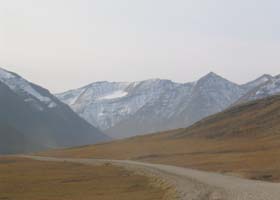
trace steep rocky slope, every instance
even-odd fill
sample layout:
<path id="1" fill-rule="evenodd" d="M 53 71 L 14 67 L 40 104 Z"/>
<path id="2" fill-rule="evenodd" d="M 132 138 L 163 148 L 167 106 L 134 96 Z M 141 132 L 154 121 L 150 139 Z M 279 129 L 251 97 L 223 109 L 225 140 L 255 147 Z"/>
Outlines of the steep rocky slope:
<path id="1" fill-rule="evenodd" d="M 106 136 L 72 111 L 68 106 L 61 102 L 55 97 L 49 93 L 46 89 L 31 83 L 27 81 L 18 75 L 0 68 L 0 106 L 1 110 L 0 114 L 1 132 L 1 141 L 6 142 L 10 141 L 10 147 L 15 146 L 12 144 L 11 137 L 16 144 L 30 144 L 28 150 L 40 148 L 55 147 L 61 147 L 78 145 L 95 143 L 107 139 Z"/>

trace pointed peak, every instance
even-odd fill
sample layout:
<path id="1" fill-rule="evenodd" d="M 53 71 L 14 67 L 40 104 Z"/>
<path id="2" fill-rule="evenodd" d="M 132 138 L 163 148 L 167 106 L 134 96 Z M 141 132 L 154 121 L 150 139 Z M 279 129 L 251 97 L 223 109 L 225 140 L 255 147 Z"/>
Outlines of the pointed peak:
<path id="1" fill-rule="evenodd" d="M 219 75 L 214 72 L 210 71 L 212 72 L 210 72 L 203 77 L 221 77 Z"/>
<path id="2" fill-rule="evenodd" d="M 217 74 L 213 72 L 209 72 L 209 73 L 202 77 L 201 79 L 224 79 L 224 78 Z"/>
<path id="3" fill-rule="evenodd" d="M 216 76 L 218 75 L 214 72 L 212 71 L 207 74 L 209 76 Z"/>
<path id="4" fill-rule="evenodd" d="M 223 84 L 225 83 L 237 85 L 237 84 L 228 80 L 217 74 L 213 72 L 211 72 L 207 74 L 198 80 L 196 85 L 207 84 Z"/>

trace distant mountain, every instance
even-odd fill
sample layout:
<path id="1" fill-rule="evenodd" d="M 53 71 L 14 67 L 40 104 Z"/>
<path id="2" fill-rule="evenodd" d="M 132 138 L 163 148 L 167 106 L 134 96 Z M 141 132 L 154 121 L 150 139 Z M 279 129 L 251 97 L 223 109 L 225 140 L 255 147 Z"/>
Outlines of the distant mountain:
<path id="1" fill-rule="evenodd" d="M 256 79 L 247 83 L 242 85 L 242 87 L 248 91 L 249 91 L 256 88 L 265 83 L 268 81 L 272 80 L 273 78 L 273 76 L 266 74 L 263 75 Z"/>
<path id="2" fill-rule="evenodd" d="M 167 80 L 155 79 L 137 82 L 96 82 L 81 88 L 75 90 L 71 90 L 57 95 L 60 100 L 66 103 L 78 114 L 94 126 L 99 128 L 109 135 L 117 138 L 128 137 L 141 134 L 160 131 L 188 126 L 208 116 L 224 110 L 255 90 L 275 78 L 269 75 L 264 75 L 257 79 L 243 85 L 239 85 L 229 81 L 212 72 L 194 82 L 181 84 Z M 273 92 L 267 92 L 269 96 Z M 251 98 L 246 100 L 248 102 Z"/>
<path id="3" fill-rule="evenodd" d="M 6 143 L 10 146 L 10 152 L 24 150 L 34 150 L 52 147 L 62 147 L 87 144 L 99 142 L 108 139 L 102 132 L 95 128 L 75 113 L 65 104 L 61 102 L 47 90 L 39 86 L 29 82 L 18 75 L 0 68 L 0 138 L 1 142 Z M 1 153 L 6 152 L 1 147 L 2 151 Z"/>
<path id="4" fill-rule="evenodd" d="M 244 91 L 237 85 L 228 81 L 213 73 L 210 73 L 194 83 L 182 84 L 173 84 L 169 81 L 162 81 L 161 85 L 153 86 L 158 90 L 163 92 L 156 96 L 154 100 L 148 102 L 132 116 L 109 129 L 105 131 L 113 136 L 120 137 L 130 137 L 132 132 L 135 135 L 141 133 L 145 133 L 161 131 L 188 126 L 201 119 L 212 114 L 222 111 L 244 94 Z"/>
<path id="5" fill-rule="evenodd" d="M 263 78 L 262 81 L 260 81 L 260 84 L 258 84 L 250 90 L 236 102 L 236 104 L 250 101 L 260 99 L 274 95 L 280 94 L 280 75 L 276 76 L 275 77 L 266 75 L 266 76 L 261 77 Z M 258 79 L 260 80 L 262 79 Z"/>

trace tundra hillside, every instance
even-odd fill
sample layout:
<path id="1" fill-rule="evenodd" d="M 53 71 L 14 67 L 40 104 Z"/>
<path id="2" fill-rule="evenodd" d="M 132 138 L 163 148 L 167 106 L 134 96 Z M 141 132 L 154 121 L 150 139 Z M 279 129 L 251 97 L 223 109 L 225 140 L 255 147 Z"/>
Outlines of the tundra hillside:
<path id="1" fill-rule="evenodd" d="M 63 150 L 57 150 L 41 153 L 40 155 L 63 157 L 69 157 L 125 159 L 142 161 L 154 163 L 160 163 L 217 172 L 245 177 L 246 178 L 271 181 L 280 181 L 280 160 L 278 159 L 280 155 L 280 96 L 273 96 L 263 99 L 254 101 L 233 107 L 225 111 L 209 117 L 201 121 L 186 129 L 180 129 L 159 133 L 131 138 L 103 144 L 87 146 Z"/>

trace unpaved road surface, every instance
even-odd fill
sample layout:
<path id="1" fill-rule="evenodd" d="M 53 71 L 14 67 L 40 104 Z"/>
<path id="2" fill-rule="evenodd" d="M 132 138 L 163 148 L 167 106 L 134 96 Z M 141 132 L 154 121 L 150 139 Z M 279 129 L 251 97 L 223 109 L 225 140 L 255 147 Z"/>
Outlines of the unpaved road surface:
<path id="1" fill-rule="evenodd" d="M 212 173 L 189 169 L 166 165 L 145 163 L 132 161 L 120 160 L 110 160 L 88 159 L 77 159 L 55 158 L 32 156 L 24 156 L 22 157 L 44 161 L 55 161 L 60 162 L 65 161 L 92 165 L 108 163 L 124 167 L 131 170 L 150 176 L 157 177 L 165 181 L 177 190 L 175 199 L 186 200 L 280 200 L 280 184 L 276 183 L 270 183 L 243 179 L 241 178 Z"/>

